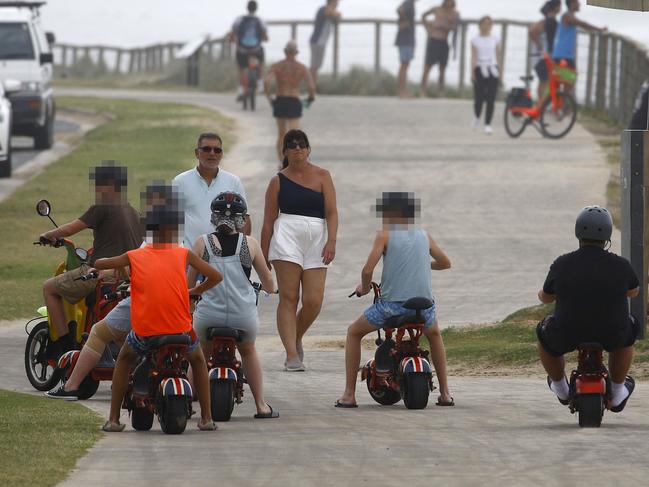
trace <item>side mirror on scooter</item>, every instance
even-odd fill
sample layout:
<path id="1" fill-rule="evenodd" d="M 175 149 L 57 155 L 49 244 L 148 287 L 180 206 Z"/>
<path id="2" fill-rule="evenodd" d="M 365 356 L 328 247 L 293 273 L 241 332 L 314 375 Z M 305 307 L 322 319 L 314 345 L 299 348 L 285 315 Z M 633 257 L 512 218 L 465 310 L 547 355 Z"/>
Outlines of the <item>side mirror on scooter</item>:
<path id="1" fill-rule="evenodd" d="M 49 216 L 51 212 L 51 205 L 48 201 L 43 199 L 38 202 L 36 206 L 37 213 L 41 216 Z"/>
<path id="2" fill-rule="evenodd" d="M 87 250 L 82 248 L 75 248 L 75 253 L 78 259 L 83 262 L 85 263 L 88 259 L 89 254 Z"/>

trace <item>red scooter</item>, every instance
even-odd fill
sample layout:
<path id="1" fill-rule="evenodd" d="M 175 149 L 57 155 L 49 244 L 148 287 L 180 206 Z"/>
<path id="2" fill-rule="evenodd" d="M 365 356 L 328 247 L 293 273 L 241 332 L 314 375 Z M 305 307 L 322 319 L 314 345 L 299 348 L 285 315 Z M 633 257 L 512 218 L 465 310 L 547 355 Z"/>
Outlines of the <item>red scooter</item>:
<path id="1" fill-rule="evenodd" d="M 207 334 L 212 344 L 212 350 L 207 359 L 209 374 L 212 417 L 214 421 L 228 421 L 231 417 L 235 404 L 241 404 L 243 396 L 244 377 L 240 362 L 236 355 L 236 343 L 241 341 L 242 337 L 241 331 L 224 327 L 212 327 L 207 330 Z"/>
<path id="2" fill-rule="evenodd" d="M 418 345 L 423 332 L 424 326 L 422 311 L 434 305 L 428 298 L 414 297 L 404 303 L 404 308 L 414 311 L 414 314 L 395 316 L 387 320 L 382 327 L 385 333 L 385 340 L 380 336 L 382 331 L 378 330 L 378 337 L 375 343 L 378 347 L 374 358 L 369 360 L 362 369 L 362 380 L 366 381 L 369 394 L 376 402 L 383 405 L 393 405 L 402 398 L 407 409 L 424 409 L 427 405 L 430 392 L 434 389 L 432 378 L 432 368 L 428 360 L 429 352 Z M 380 299 L 380 286 L 373 282 L 374 302 Z M 353 292 L 349 297 L 357 294 Z"/>
<path id="3" fill-rule="evenodd" d="M 569 384 L 570 388 L 569 406 L 571 413 L 578 412 L 579 427 L 600 427 L 605 409 L 610 399 L 610 380 L 608 371 L 603 362 L 603 346 L 598 343 L 583 343 L 577 346 L 578 354 L 578 364 L 577 369 L 572 371 Z"/>

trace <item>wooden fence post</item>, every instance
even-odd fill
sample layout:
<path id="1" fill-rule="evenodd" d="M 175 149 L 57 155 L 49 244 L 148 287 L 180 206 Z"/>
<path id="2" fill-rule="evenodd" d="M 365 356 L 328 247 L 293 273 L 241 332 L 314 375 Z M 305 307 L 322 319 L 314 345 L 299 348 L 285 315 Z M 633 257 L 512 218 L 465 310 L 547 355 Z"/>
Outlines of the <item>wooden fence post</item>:
<path id="1" fill-rule="evenodd" d="M 375 24 L 375 73 L 379 73 L 381 69 L 381 22 L 377 21 Z"/>
<path id="2" fill-rule="evenodd" d="M 335 22 L 334 25 L 333 51 L 333 75 L 334 79 L 338 79 L 339 69 L 339 22 Z"/>
<path id="3" fill-rule="evenodd" d="M 611 49 L 610 60 L 609 94 L 609 102 L 608 111 L 609 117 L 616 119 L 617 117 L 617 112 L 619 111 L 617 97 L 618 92 L 617 91 L 618 63 L 618 38 L 611 38 L 610 49 Z"/>
<path id="4" fill-rule="evenodd" d="M 596 94 L 595 107 L 600 111 L 604 111 L 606 107 L 606 79 L 608 59 L 608 36 L 600 34 L 598 44 L 598 55 L 596 89 Z"/>
<path id="5" fill-rule="evenodd" d="M 291 22 L 291 39 L 297 41 L 297 23 L 293 22 L 292 24 Z"/>
<path id="6" fill-rule="evenodd" d="M 502 64 L 501 68 L 502 72 L 500 73 L 501 81 L 504 82 L 505 78 L 505 73 L 506 55 L 507 51 L 508 29 L 509 25 L 507 22 L 503 22 L 502 29 L 501 49 L 502 51 Z"/>
<path id="7" fill-rule="evenodd" d="M 526 65 L 525 76 L 529 79 L 532 74 L 532 41 L 531 37 L 528 31 L 526 46 Z M 528 89 L 531 84 L 529 80 L 526 80 L 525 84 Z"/>
<path id="8" fill-rule="evenodd" d="M 460 51 L 459 74 L 459 90 L 461 95 L 465 87 L 466 56 L 466 40 L 468 25 L 466 22 L 462 22 L 461 26 L 460 35 Z"/>
<path id="9" fill-rule="evenodd" d="M 68 49 L 67 45 L 61 45 L 61 64 L 63 68 L 67 68 Z"/>
<path id="10" fill-rule="evenodd" d="M 585 106 L 593 106 L 592 98 L 593 86 L 594 66 L 595 46 L 596 38 L 595 34 L 590 34 L 589 37 L 588 60 L 587 74 L 586 89 L 586 95 Z"/>

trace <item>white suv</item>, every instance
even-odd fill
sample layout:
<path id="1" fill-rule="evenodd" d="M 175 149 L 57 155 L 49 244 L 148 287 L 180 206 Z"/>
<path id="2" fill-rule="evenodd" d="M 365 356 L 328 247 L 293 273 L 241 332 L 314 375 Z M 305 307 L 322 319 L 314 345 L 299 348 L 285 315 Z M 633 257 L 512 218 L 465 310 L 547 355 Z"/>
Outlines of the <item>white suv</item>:
<path id="1" fill-rule="evenodd" d="M 17 135 L 33 136 L 36 149 L 49 149 L 54 143 L 54 129 L 55 107 L 51 83 L 53 74 L 53 55 L 50 49 L 55 37 L 50 33 L 45 33 L 41 24 L 39 9 L 46 2 L 10 1 L 0 1 L 0 81 L 11 79 L 21 81 L 21 90 L 8 96 L 11 100 L 13 117 L 12 134 Z"/>

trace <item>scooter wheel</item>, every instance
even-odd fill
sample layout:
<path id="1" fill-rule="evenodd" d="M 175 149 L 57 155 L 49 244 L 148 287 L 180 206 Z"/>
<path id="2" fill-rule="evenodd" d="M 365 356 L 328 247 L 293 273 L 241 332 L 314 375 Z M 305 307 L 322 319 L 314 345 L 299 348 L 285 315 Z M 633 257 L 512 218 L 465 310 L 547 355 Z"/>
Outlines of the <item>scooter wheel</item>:
<path id="1" fill-rule="evenodd" d="M 95 380 L 88 374 L 81 383 L 78 389 L 78 398 L 81 400 L 86 400 L 91 398 L 95 394 L 98 389 L 99 385 L 99 381 Z"/>
<path id="2" fill-rule="evenodd" d="M 400 392 L 386 387 L 383 387 L 379 389 L 371 389 L 371 371 L 369 371 L 366 378 L 367 388 L 370 395 L 376 402 L 382 405 L 391 405 L 395 404 L 401 400 Z"/>
<path id="3" fill-rule="evenodd" d="M 600 427 L 604 412 L 604 401 L 601 394 L 583 394 L 578 396 L 578 411 L 579 427 L 589 427 L 593 428 Z"/>
<path id="4" fill-rule="evenodd" d="M 154 415 L 149 409 L 145 408 L 139 408 L 137 407 L 131 411 L 131 421 L 133 429 L 140 431 L 147 431 L 152 428 Z"/>
<path id="5" fill-rule="evenodd" d="M 423 409 L 427 407 L 430 391 L 428 374 L 424 373 L 407 373 L 404 378 L 403 398 L 406 408 L 411 409 Z"/>
<path id="6" fill-rule="evenodd" d="M 235 400 L 234 396 L 236 383 L 234 381 L 226 380 L 212 380 L 210 383 L 211 405 L 211 410 L 213 421 L 229 421 L 233 411 Z"/>
<path id="7" fill-rule="evenodd" d="M 173 396 L 164 396 L 163 401 L 163 408 L 162 412 L 159 416 L 160 423 L 162 431 L 167 434 L 182 434 L 186 428 L 189 408 L 188 407 L 188 400 L 186 396 L 178 395 Z"/>
<path id="8" fill-rule="evenodd" d="M 47 348 L 51 341 L 49 335 L 49 326 L 47 320 L 37 324 L 30 332 L 25 347 L 25 369 L 28 380 L 37 391 L 49 391 L 61 380 L 62 371 L 50 364 L 46 356 Z"/>

